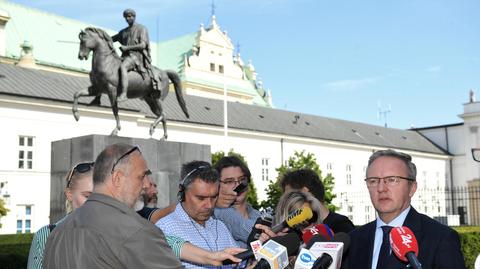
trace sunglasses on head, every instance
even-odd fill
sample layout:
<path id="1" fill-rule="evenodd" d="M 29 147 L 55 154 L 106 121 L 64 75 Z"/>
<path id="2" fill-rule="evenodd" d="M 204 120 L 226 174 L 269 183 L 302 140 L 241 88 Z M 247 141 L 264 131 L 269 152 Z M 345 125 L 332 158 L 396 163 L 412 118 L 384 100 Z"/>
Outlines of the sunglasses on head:
<path id="1" fill-rule="evenodd" d="M 137 150 L 140 151 L 139 147 L 137 146 L 132 147 L 129 151 L 128 151 L 119 157 L 114 163 L 111 170 L 111 174 L 113 174 L 114 171 L 116 166 L 120 161 L 129 155 L 133 152 Z"/>
<path id="2" fill-rule="evenodd" d="M 73 167 L 69 174 L 69 175 L 67 178 L 67 188 L 69 188 L 71 183 L 72 178 L 75 173 L 84 173 L 88 172 L 93 168 L 94 164 L 94 162 L 87 162 L 83 163 L 79 163 Z"/>

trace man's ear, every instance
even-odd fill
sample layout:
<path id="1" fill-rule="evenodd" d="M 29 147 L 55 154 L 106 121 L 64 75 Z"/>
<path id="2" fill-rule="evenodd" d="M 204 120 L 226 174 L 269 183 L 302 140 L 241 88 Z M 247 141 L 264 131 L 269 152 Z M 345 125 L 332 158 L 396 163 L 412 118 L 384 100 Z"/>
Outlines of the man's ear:
<path id="1" fill-rule="evenodd" d="M 305 186 L 301 188 L 300 191 L 308 193 L 310 193 L 310 191 L 308 187 Z"/>
<path id="2" fill-rule="evenodd" d="M 111 179 L 113 187 L 117 188 L 122 185 L 122 179 L 124 176 L 122 171 L 120 170 L 114 170 L 113 175 L 112 173 Z"/>

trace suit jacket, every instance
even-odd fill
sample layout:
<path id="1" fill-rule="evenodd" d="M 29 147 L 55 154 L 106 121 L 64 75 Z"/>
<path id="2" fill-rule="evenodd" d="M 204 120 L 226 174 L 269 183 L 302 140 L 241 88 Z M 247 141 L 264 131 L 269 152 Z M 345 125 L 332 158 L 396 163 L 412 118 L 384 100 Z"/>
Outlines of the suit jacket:
<path id="1" fill-rule="evenodd" d="M 460 245 L 459 237 L 456 231 L 436 221 L 425 215 L 418 213 L 412 206 L 403 225 L 411 229 L 417 240 L 419 247 L 418 259 L 421 264 L 423 269 L 466 269 Z M 375 220 L 351 232 L 351 243 L 346 263 L 342 268 L 355 269 L 371 269 L 375 234 L 376 224 Z M 394 257 L 390 263 L 387 269 L 407 268 L 407 264 Z"/>

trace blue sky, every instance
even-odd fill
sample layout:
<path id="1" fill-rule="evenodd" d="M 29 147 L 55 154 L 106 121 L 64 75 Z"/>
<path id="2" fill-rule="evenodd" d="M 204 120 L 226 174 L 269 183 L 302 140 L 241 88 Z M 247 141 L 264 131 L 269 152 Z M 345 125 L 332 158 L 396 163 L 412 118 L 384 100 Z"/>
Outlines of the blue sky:
<path id="1" fill-rule="evenodd" d="M 383 111 L 391 107 L 391 112 L 387 114 L 389 127 L 400 128 L 420 127 L 456 123 L 462 120 L 457 116 L 463 112 L 462 104 L 468 101 L 468 90 L 475 89 L 480 99 L 480 0 L 404 0 L 400 1 L 370 0 L 361 1 L 289 0 L 266 1 L 260 0 L 215 0 L 217 21 L 235 43 L 239 42 L 242 58 L 246 61 L 251 59 L 265 87 L 271 89 L 275 106 L 284 109 L 323 116 L 380 125 L 384 125 L 384 120 L 377 117 L 379 102 Z M 25 5 L 112 29 L 120 29 L 126 26 L 121 13 L 127 7 L 137 10 L 137 22 L 148 26 L 152 40 L 165 40 L 196 31 L 201 23 L 208 25 L 211 12 L 211 0 L 142 0 L 132 1 L 110 0 L 35 0 L 12 0 Z"/>

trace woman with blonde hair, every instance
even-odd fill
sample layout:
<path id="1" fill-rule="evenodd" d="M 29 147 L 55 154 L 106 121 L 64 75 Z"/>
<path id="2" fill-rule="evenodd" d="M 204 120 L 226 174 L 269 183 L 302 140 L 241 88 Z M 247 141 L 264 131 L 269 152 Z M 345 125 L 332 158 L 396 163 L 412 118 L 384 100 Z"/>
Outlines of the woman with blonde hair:
<path id="1" fill-rule="evenodd" d="M 42 227 L 35 233 L 30 249 L 27 268 L 32 269 L 43 268 L 43 256 L 47 239 L 53 229 L 67 217 L 69 213 L 83 205 L 92 192 L 93 188 L 93 162 L 86 162 L 84 163 L 80 163 L 73 167 L 66 179 L 66 187 L 64 191 L 66 198 L 66 216 L 54 224 L 46 225 Z"/>
<path id="2" fill-rule="evenodd" d="M 321 206 L 319 201 L 311 194 L 300 191 L 291 191 L 285 193 L 280 197 L 279 201 L 275 210 L 275 214 L 273 222 L 273 225 L 280 223 L 286 219 L 290 213 L 305 206 L 311 207 L 313 214 L 313 218 L 304 225 L 300 225 L 297 227 L 300 231 L 310 226 L 322 223 L 321 219 Z"/>

